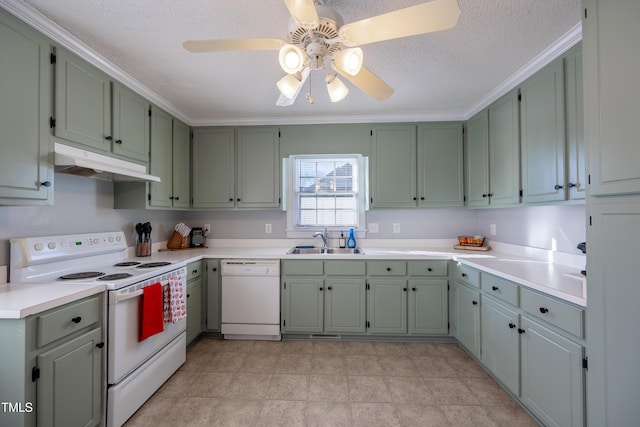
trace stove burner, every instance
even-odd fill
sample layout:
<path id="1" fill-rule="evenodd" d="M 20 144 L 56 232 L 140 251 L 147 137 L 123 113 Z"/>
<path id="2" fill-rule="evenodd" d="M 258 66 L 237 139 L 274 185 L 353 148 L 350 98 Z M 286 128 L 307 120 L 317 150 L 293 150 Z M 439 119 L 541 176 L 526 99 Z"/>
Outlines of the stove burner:
<path id="1" fill-rule="evenodd" d="M 140 269 L 151 268 L 161 267 L 164 266 L 171 265 L 171 262 L 148 262 L 150 263 L 145 263 L 138 266 L 136 268 Z"/>
<path id="2" fill-rule="evenodd" d="M 94 278 L 102 276 L 106 273 L 100 272 L 80 272 L 78 273 L 73 273 L 64 275 L 59 277 L 58 280 L 70 280 L 83 279 Z"/>
<path id="3" fill-rule="evenodd" d="M 115 264 L 114 263 L 114 267 L 131 267 L 136 266 L 141 264 L 140 262 L 134 261 L 131 261 L 127 262 L 122 262 Z"/>
<path id="4" fill-rule="evenodd" d="M 129 273 L 117 273 L 113 274 L 105 275 L 97 279 L 97 280 L 104 281 L 108 281 L 119 280 L 127 278 L 134 276 L 133 275 Z"/>

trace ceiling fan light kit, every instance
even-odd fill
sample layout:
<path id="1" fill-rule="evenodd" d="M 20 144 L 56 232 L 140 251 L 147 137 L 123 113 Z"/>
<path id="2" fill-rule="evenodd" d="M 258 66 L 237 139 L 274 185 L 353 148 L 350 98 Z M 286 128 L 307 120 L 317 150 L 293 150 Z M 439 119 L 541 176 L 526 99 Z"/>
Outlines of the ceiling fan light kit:
<path id="1" fill-rule="evenodd" d="M 194 53 L 236 50 L 278 50 L 280 67 L 288 74 L 275 84 L 281 92 L 275 105 L 284 106 L 292 105 L 311 70 L 323 70 L 326 74 L 327 91 L 332 102 L 338 102 L 345 98 L 349 90 L 336 74 L 327 72 L 324 62 L 329 62 L 333 70 L 376 101 L 385 100 L 393 94 L 393 89 L 363 65 L 363 52 L 360 45 L 444 30 L 455 27 L 461 13 L 457 0 L 436 0 L 350 23 L 345 25 L 341 16 L 321 0 L 283 0 L 291 15 L 288 39 L 244 39 L 187 41 L 183 43 L 184 48 Z"/>

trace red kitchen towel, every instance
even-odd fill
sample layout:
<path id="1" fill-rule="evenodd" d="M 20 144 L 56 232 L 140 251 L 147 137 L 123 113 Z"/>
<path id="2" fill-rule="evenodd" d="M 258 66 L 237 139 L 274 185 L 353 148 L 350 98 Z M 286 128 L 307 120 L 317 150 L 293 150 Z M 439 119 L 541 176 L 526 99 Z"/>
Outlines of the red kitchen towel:
<path id="1" fill-rule="evenodd" d="M 142 341 L 151 336 L 164 331 L 163 318 L 163 290 L 160 282 L 144 287 L 142 296 L 139 300 L 139 333 L 138 342 Z"/>

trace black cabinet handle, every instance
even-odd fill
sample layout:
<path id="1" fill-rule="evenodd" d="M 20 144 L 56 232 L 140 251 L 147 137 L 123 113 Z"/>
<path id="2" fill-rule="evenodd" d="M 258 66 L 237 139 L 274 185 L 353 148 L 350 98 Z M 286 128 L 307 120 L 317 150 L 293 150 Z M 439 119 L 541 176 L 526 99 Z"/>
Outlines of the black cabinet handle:
<path id="1" fill-rule="evenodd" d="M 558 184 L 557 183 L 554 187 L 555 190 L 559 190 L 563 188 L 563 186 Z"/>
<path id="2" fill-rule="evenodd" d="M 404 290 L 402 291 L 405 291 L 406 293 L 407 289 L 406 287 L 402 289 Z"/>
<path id="3" fill-rule="evenodd" d="M 239 198 L 237 198 L 238 203 L 240 201 L 242 200 Z"/>
<path id="4" fill-rule="evenodd" d="M 426 271 L 432 272 L 432 268 L 430 267 L 426 269 L 428 270 Z"/>
<path id="5" fill-rule="evenodd" d="M 520 334 L 524 334 L 526 331 L 523 329 L 518 328 L 518 333 Z"/>
<path id="6" fill-rule="evenodd" d="M 414 287 L 413 286 L 412 291 L 416 291 L 416 288 Z"/>
<path id="7" fill-rule="evenodd" d="M 544 307 L 540 307 L 539 310 L 542 314 L 544 314 L 548 313 L 549 310 L 548 309 Z"/>
<path id="8" fill-rule="evenodd" d="M 567 182 L 567 188 L 572 188 L 577 187 L 577 184 L 569 182 L 568 184 Z"/>
<path id="9" fill-rule="evenodd" d="M 40 185 L 46 187 L 50 187 L 52 185 L 50 181 L 44 181 L 40 183 Z"/>
<path id="10" fill-rule="evenodd" d="M 96 346 L 97 348 L 101 349 L 103 348 L 105 344 L 104 342 L 99 342 L 101 343 L 97 343 Z"/>
<path id="11" fill-rule="evenodd" d="M 187 294 L 187 298 L 190 298 L 190 294 Z"/>
<path id="12" fill-rule="evenodd" d="M 388 268 L 387 266 L 386 271 L 390 272 L 392 270 L 389 266 Z"/>
<path id="13" fill-rule="evenodd" d="M 174 200 L 179 200 L 179 197 L 174 197 Z"/>
<path id="14" fill-rule="evenodd" d="M 508 324 L 508 325 L 510 329 L 514 329 L 516 326 L 515 324 L 511 323 Z"/>
<path id="15" fill-rule="evenodd" d="M 478 301 L 472 301 L 472 305 L 478 305 Z"/>
<path id="16" fill-rule="evenodd" d="M 423 196 L 420 197 L 421 200 L 425 200 L 425 197 Z"/>
<path id="17" fill-rule="evenodd" d="M 466 273 L 462 273 L 461 276 L 465 278 L 467 277 L 467 274 Z"/>
<path id="18" fill-rule="evenodd" d="M 114 142 L 117 144 L 122 144 L 123 142 L 123 141 L 119 139 Z"/>
<path id="19" fill-rule="evenodd" d="M 413 199 L 414 201 L 417 200 L 417 197 L 414 196 Z"/>
<path id="20" fill-rule="evenodd" d="M 321 291 L 323 291 L 323 288 L 321 287 L 318 289 Z"/>
<path id="21" fill-rule="evenodd" d="M 77 324 L 81 322 L 82 318 L 79 316 L 75 317 L 74 316 L 71 320 L 72 322 Z"/>
<path id="22" fill-rule="evenodd" d="M 199 269 L 194 269 L 193 271 L 192 269 L 192 274 L 197 274 L 198 270 Z"/>
<path id="23" fill-rule="evenodd" d="M 113 137 L 112 139 L 112 136 L 107 136 L 106 135 L 105 140 L 110 141 L 112 141 Z"/>
<path id="24" fill-rule="evenodd" d="M 171 196 L 170 195 L 169 200 L 174 200 L 174 198 L 175 197 Z"/>
<path id="25" fill-rule="evenodd" d="M 492 193 L 488 193 L 488 197 L 492 197 L 494 195 Z"/>
<path id="26" fill-rule="evenodd" d="M 482 194 L 483 199 L 484 198 L 488 197 L 488 194 Z"/>
<path id="27" fill-rule="evenodd" d="M 494 291 L 498 291 L 500 289 L 496 286 L 492 286 L 492 290 Z"/>
<path id="28" fill-rule="evenodd" d="M 329 290 L 332 290 L 332 287 L 330 286 L 326 288 Z"/>
<path id="29" fill-rule="evenodd" d="M 235 200 L 233 198 L 229 198 L 229 201 L 232 202 Z"/>

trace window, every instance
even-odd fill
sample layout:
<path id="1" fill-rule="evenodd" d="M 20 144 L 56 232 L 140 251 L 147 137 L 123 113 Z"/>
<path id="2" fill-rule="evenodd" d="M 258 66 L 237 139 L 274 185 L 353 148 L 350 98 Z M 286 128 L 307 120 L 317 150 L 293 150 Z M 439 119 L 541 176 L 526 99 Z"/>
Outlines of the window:
<path id="1" fill-rule="evenodd" d="M 366 207 L 366 158 L 359 155 L 307 155 L 303 156 L 291 156 L 287 161 L 287 195 L 286 202 L 289 237 L 307 237 L 311 229 L 325 228 L 344 231 L 349 228 L 358 229 L 364 225 L 364 214 Z M 304 231 L 304 234 L 295 234 L 295 231 Z"/>

